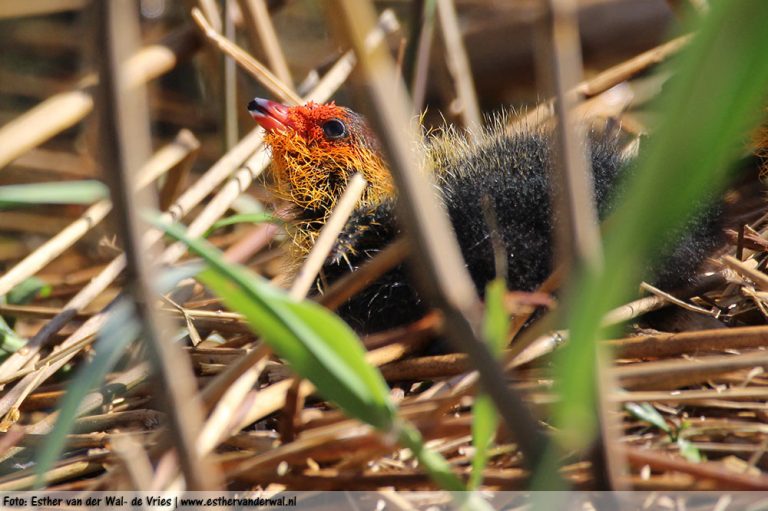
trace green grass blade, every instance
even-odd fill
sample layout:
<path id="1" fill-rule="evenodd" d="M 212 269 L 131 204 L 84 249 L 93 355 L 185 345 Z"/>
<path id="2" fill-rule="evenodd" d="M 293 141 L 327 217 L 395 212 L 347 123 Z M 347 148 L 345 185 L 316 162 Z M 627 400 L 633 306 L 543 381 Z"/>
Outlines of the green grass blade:
<path id="1" fill-rule="evenodd" d="M 110 310 L 106 323 L 99 333 L 99 337 L 94 346 L 95 357 L 80 369 L 69 385 L 59 405 L 59 415 L 53 428 L 46 438 L 37 455 L 36 478 L 36 487 L 42 487 L 44 474 L 49 470 L 64 450 L 67 436 L 72 430 L 75 420 L 82 412 L 80 405 L 86 395 L 102 382 L 107 374 L 116 364 L 129 344 L 138 338 L 141 332 L 141 325 L 136 316 L 134 304 L 127 299 L 120 299 Z M 157 291 L 162 294 L 173 288 L 178 282 L 199 272 L 200 266 L 187 265 L 163 272 L 157 282 Z"/>
<path id="2" fill-rule="evenodd" d="M 631 298 L 640 276 L 640 271 L 658 251 L 658 241 L 682 226 L 695 206 L 723 184 L 733 162 L 742 149 L 745 137 L 764 110 L 765 93 L 768 89 L 768 34 L 764 21 L 768 16 L 768 2 L 753 0 L 737 2 L 714 2 L 691 44 L 675 63 L 676 72 L 667 85 L 658 107 L 665 116 L 640 157 L 639 166 L 627 188 L 626 195 L 611 221 L 614 228 L 609 230 L 605 242 L 605 264 L 603 270 L 586 269 L 577 276 L 566 299 L 571 341 L 557 356 L 560 398 L 552 420 L 561 431 L 558 437 L 564 449 L 584 449 L 591 443 L 597 430 L 594 369 L 596 340 L 608 333 L 600 330 L 601 319 L 608 310 Z M 553 470 L 552 466 L 539 468 L 543 476 Z"/>
<path id="3" fill-rule="evenodd" d="M 296 301 L 280 290 L 273 287 L 265 280 L 241 267 L 226 263 L 216 249 L 206 242 L 189 238 L 181 228 L 155 222 L 169 235 L 187 244 L 191 250 L 203 258 L 210 266 L 198 277 L 223 299 L 228 307 L 243 314 L 254 329 L 301 376 L 312 382 L 321 396 L 339 406 L 344 412 L 387 433 L 396 433 L 402 445 L 412 450 L 432 479 L 443 489 L 463 492 L 465 487 L 441 455 L 425 447 L 422 437 L 413 426 L 397 418 L 395 408 L 389 397 L 389 389 L 380 372 L 367 363 L 361 342 L 349 326 L 331 312 L 310 301 Z M 475 509 L 489 509 L 481 501 Z M 469 502 L 477 500 L 473 496 Z"/>
<path id="4" fill-rule="evenodd" d="M 502 352 L 506 344 L 510 326 L 510 319 L 505 307 L 505 300 L 507 289 L 504 279 L 498 278 L 488 284 L 486 288 L 484 325 L 484 337 L 494 355 L 498 357 Z"/>
<path id="5" fill-rule="evenodd" d="M 204 241 L 191 239 L 177 226 L 159 225 L 171 236 L 182 241 L 209 264 L 209 268 L 199 278 L 222 297 L 228 307 L 245 315 L 249 323 L 279 355 L 287 361 L 298 374 L 312 382 L 323 397 L 335 403 L 347 413 L 385 431 L 390 429 L 395 417 L 394 407 L 389 398 L 388 388 L 380 373 L 365 362 L 365 352 L 356 334 L 336 316 L 313 302 L 297 302 L 262 278 L 240 267 L 226 263 L 217 250 Z"/>
<path id="6" fill-rule="evenodd" d="M 135 309 L 133 303 L 128 300 L 122 300 L 114 305 L 94 347 L 95 355 L 92 361 L 83 367 L 68 387 L 59 408 L 59 416 L 53 429 L 46 437 L 37 458 L 36 472 L 37 476 L 35 487 L 42 488 L 44 481 L 44 476 L 61 454 L 66 444 L 66 437 L 72 429 L 75 420 L 79 414 L 79 406 L 84 397 L 103 381 L 108 371 L 112 369 L 122 355 L 127 346 L 139 336 L 142 327 L 135 317 Z"/>
<path id="7" fill-rule="evenodd" d="M 233 215 L 222 219 L 214 223 L 204 236 L 207 237 L 213 232 L 223 227 L 243 223 L 259 224 L 262 223 L 274 223 L 281 224 L 283 221 L 273 215 L 265 212 L 259 212 L 257 213 L 249 213 Z"/>
<path id="8" fill-rule="evenodd" d="M 394 414 L 386 390 L 386 385 L 380 377 L 365 361 L 363 352 L 356 337 L 349 327 L 316 304 L 294 302 L 286 295 L 277 293 L 265 282 L 258 282 L 255 275 L 247 275 L 242 269 L 233 267 L 226 273 L 221 273 L 212 268 L 202 273 L 198 278 L 221 297 L 229 308 L 244 315 L 254 330 L 300 375 L 312 382 L 323 397 L 335 403 L 348 414 L 383 430 L 390 429 Z"/>
<path id="9" fill-rule="evenodd" d="M 468 485 L 470 489 L 478 488 L 482 483 L 482 475 L 488 460 L 488 449 L 492 446 L 495 433 L 498 427 L 499 417 L 492 400 L 484 393 L 480 392 L 477 396 L 473 407 L 472 426 L 472 441 L 475 451 L 472 461 L 472 469 Z M 484 328 L 485 339 L 489 344 L 494 355 L 498 356 L 504 348 L 510 325 L 510 320 L 504 305 L 504 301 L 507 289 L 504 279 L 498 278 L 488 284 L 486 288 Z"/>
<path id="10" fill-rule="evenodd" d="M 648 403 L 636 404 L 638 403 L 628 403 L 624 406 L 630 414 L 639 419 L 657 427 L 670 435 L 672 431 L 669 425 L 655 408 Z"/>
<path id="11" fill-rule="evenodd" d="M 45 183 L 10 185 L 0 186 L 0 209 L 26 205 L 28 206 L 40 204 L 90 204 L 97 201 L 109 197 L 108 188 L 101 182 L 94 180 L 83 180 L 81 181 L 72 181 Z"/>
<path id="12" fill-rule="evenodd" d="M 9 304 L 25 304 L 38 297 L 44 298 L 50 296 L 52 289 L 51 285 L 39 278 L 34 276 L 26 279 L 10 290 L 6 296 L 6 299 Z"/>

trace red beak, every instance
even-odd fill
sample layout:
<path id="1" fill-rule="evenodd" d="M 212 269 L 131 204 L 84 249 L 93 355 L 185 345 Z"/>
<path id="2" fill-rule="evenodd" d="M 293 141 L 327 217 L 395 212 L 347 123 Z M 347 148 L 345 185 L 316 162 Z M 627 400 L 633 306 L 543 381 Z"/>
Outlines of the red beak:
<path id="1" fill-rule="evenodd" d="M 267 131 L 280 130 L 284 130 L 293 125 L 288 117 L 289 107 L 266 99 L 259 98 L 255 98 L 248 103 L 247 107 L 250 114 L 255 121 Z"/>

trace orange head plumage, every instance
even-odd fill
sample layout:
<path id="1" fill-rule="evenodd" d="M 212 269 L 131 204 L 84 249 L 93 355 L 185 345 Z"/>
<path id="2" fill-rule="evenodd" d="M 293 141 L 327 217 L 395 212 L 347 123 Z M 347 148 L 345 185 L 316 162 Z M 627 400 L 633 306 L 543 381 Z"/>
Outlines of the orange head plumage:
<path id="1" fill-rule="evenodd" d="M 394 193 L 391 177 L 381 155 L 377 140 L 361 116 L 349 109 L 331 103 L 325 104 L 308 103 L 302 106 L 290 107 L 257 97 L 248 104 L 248 109 L 253 119 L 266 130 L 265 141 L 271 148 L 273 161 L 272 169 L 275 182 L 275 191 L 278 196 L 291 202 L 300 209 L 300 216 L 306 219 L 324 219 L 330 212 L 343 192 L 349 179 L 359 171 L 368 183 L 360 205 L 373 204 Z"/>

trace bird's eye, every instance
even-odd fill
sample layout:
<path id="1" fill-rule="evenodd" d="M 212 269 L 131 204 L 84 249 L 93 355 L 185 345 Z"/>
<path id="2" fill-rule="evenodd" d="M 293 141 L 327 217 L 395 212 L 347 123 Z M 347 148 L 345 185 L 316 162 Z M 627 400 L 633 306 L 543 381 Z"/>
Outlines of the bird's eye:
<path id="1" fill-rule="evenodd" d="M 341 120 L 337 119 L 332 119 L 327 121 L 322 125 L 323 133 L 327 139 L 334 140 L 342 138 L 348 135 L 347 127 Z"/>

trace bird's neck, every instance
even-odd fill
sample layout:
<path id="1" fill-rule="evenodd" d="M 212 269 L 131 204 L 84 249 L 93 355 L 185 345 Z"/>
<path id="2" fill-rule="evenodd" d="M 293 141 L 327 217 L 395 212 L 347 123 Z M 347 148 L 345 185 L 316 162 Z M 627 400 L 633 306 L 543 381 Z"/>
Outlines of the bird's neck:
<path id="1" fill-rule="evenodd" d="M 389 170 L 380 157 L 372 153 L 339 164 L 338 158 L 308 158 L 300 154 L 282 153 L 273 149 L 273 172 L 275 183 L 275 191 L 278 196 L 294 204 L 298 210 L 298 216 L 304 219 L 313 219 L 322 220 L 328 217 L 346 188 L 349 181 L 355 173 L 360 173 L 368 183 L 358 206 L 377 204 L 394 195 L 394 188 Z"/>

